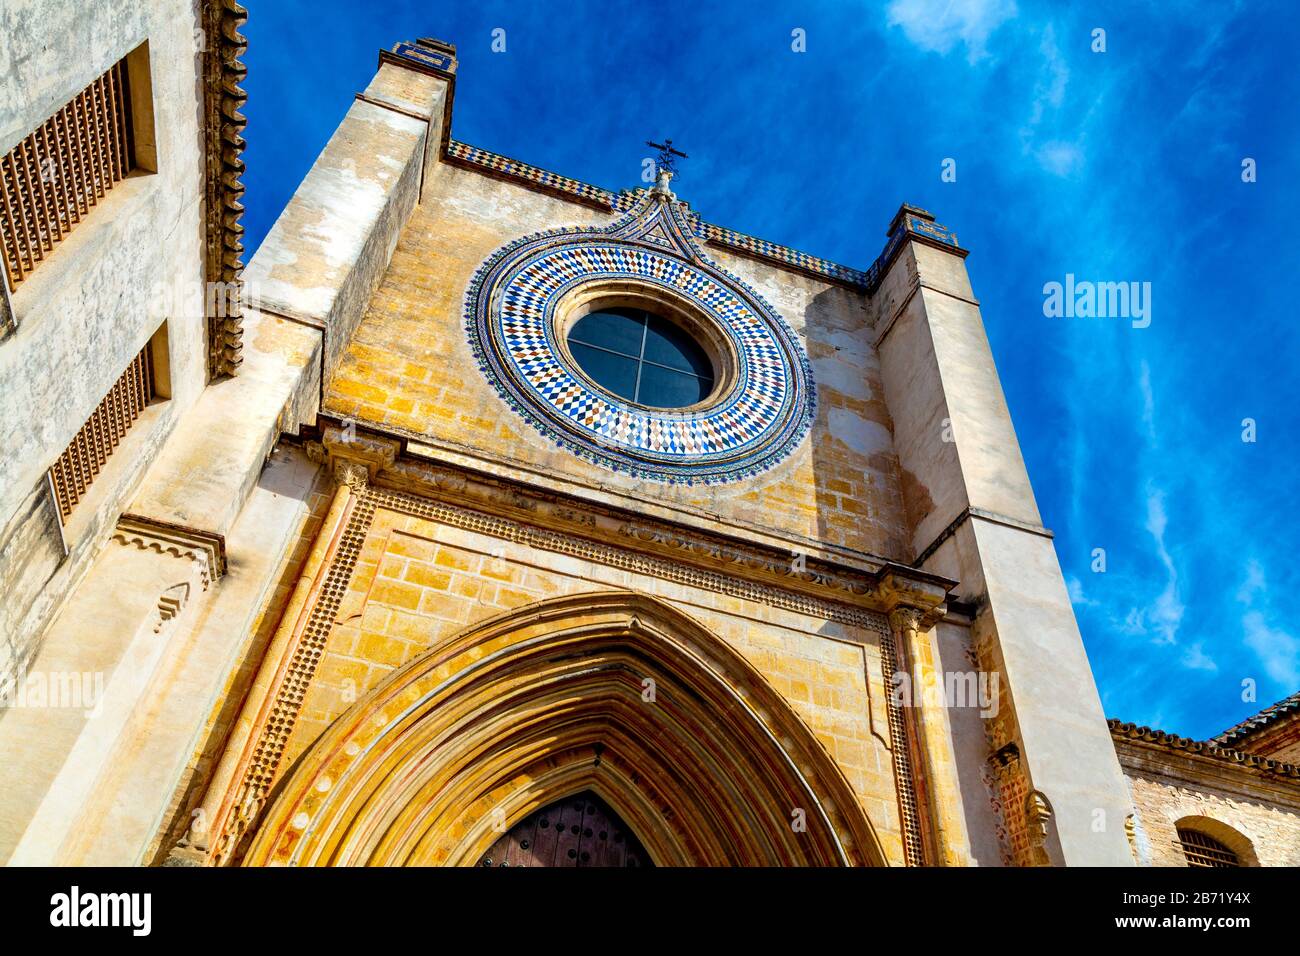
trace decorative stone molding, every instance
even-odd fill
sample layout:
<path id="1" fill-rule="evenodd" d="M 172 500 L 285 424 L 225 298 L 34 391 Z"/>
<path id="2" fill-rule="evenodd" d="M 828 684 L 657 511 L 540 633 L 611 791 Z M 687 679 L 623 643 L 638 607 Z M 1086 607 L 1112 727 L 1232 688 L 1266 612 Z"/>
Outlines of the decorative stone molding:
<path id="1" fill-rule="evenodd" d="M 322 428 L 321 445 L 325 453 L 325 460 L 340 479 L 352 484 L 361 480 L 357 469 L 364 473 L 365 483 L 373 482 L 380 471 L 389 467 L 393 464 L 400 449 L 400 442 L 365 431 L 359 431 L 353 423 L 341 426 L 326 422 Z"/>
<path id="2" fill-rule="evenodd" d="M 470 865 L 501 835 L 492 818 L 515 822 L 551 794 L 559 795 L 592 783 L 615 798 L 656 862 L 666 865 L 880 865 L 884 858 L 870 821 L 840 767 L 782 695 L 734 648 L 679 610 L 659 600 L 627 590 L 552 597 L 475 624 L 397 669 L 337 718 L 276 786 L 277 800 L 260 821 L 244 861 L 252 865 Z M 665 721 L 642 697 L 643 674 L 674 701 L 672 721 Z M 805 811 L 806 828 L 790 827 L 791 807 Z M 539 740 L 538 725 L 556 728 Z"/>
<path id="3" fill-rule="evenodd" d="M 884 612 L 907 602 L 922 612 L 922 626 L 928 628 L 945 614 L 944 597 L 955 583 L 928 572 L 862 556 L 863 568 L 828 556 L 803 555 L 786 547 L 751 544 L 727 534 L 632 514 L 629 510 L 584 500 L 416 454 L 413 440 L 323 418 L 320 460 L 360 460 L 368 464 L 370 483 L 419 498 L 443 501 L 501 517 L 518 514 L 532 524 L 580 539 L 589 535 L 604 545 L 619 542 L 678 562 L 824 598 Z"/>
<path id="4" fill-rule="evenodd" d="M 913 636 L 920 630 L 924 630 L 922 623 L 924 612 L 914 607 L 896 607 L 887 614 L 890 624 L 895 636 L 900 636 L 905 640 Z"/>
<path id="5" fill-rule="evenodd" d="M 206 42 L 202 57 L 207 168 L 206 195 L 206 251 L 205 276 L 209 290 L 206 299 L 208 331 L 208 367 L 210 379 L 234 374 L 242 359 L 243 314 L 240 298 L 242 290 L 242 196 L 245 189 L 240 180 L 245 168 L 241 156 L 245 143 L 241 135 L 247 121 L 240 111 L 248 95 L 240 86 L 247 72 L 240 59 L 247 49 L 247 41 L 238 31 L 247 19 L 247 11 L 234 0 L 205 0 L 200 11 Z"/>
<path id="6" fill-rule="evenodd" d="M 190 586 L 188 582 L 180 582 L 166 589 L 159 598 L 158 604 L 159 620 L 154 629 L 155 634 L 160 632 L 164 624 L 177 616 L 183 608 L 189 597 L 190 591 Z"/>
<path id="7" fill-rule="evenodd" d="M 876 591 L 880 607 L 888 613 L 900 615 L 896 628 L 907 625 L 913 630 L 928 630 L 944 617 L 946 611 L 945 600 L 952 583 L 923 572 L 892 565 L 883 570 Z"/>
<path id="8" fill-rule="evenodd" d="M 189 832 L 173 852 L 179 866 L 201 855 L 204 862 L 221 866 L 239 853 L 241 843 L 261 813 L 338 612 L 375 512 L 374 495 L 370 493 L 366 467 L 344 462 L 336 502 L 346 517 L 336 545 L 329 544 L 331 532 L 318 536 L 316 546 L 322 549 L 323 562 L 313 583 L 314 596 L 295 613 L 287 613 L 280 626 L 289 634 L 281 659 L 270 661 L 274 679 L 267 698 L 259 707 L 251 738 L 225 756 L 234 756 L 238 769 L 230 783 L 234 797 L 227 810 L 224 789 L 217 793 L 211 820 L 206 812 L 197 817 Z"/>
<path id="9" fill-rule="evenodd" d="M 220 535 L 124 513 L 119 519 L 112 539 L 121 544 L 197 562 L 202 566 L 200 579 L 204 590 L 225 573 L 226 565 L 224 538 Z"/>
<path id="10" fill-rule="evenodd" d="M 840 591 L 847 597 L 875 599 L 877 595 L 876 582 L 868 575 L 835 570 L 806 557 L 798 567 L 789 556 L 775 550 L 764 551 L 757 548 L 724 542 L 717 538 L 669 527 L 628 521 L 620 524 L 617 531 L 622 535 L 640 542 L 653 543 L 683 554 L 709 559 L 739 568 L 764 572 L 772 576 L 788 578 Z"/>
<path id="11" fill-rule="evenodd" d="M 1051 865 L 1051 860 L 1048 848 L 1053 812 L 1049 801 L 1041 792 L 1034 790 L 1027 794 L 1024 805 L 1025 829 L 1027 835 L 1030 855 L 1035 865 Z"/>
<path id="12" fill-rule="evenodd" d="M 887 634 L 888 626 L 883 615 L 864 607 L 756 581 L 744 576 L 698 567 L 613 544 L 548 529 L 462 506 L 371 486 L 366 498 L 381 507 L 546 550 L 586 559 L 608 566 L 650 575 L 679 583 L 793 611 L 870 629 L 879 634 Z"/>
<path id="13" fill-rule="evenodd" d="M 336 483 L 347 486 L 355 493 L 364 495 L 369 485 L 369 472 L 365 465 L 359 463 L 346 461 L 340 461 L 335 464 L 334 474 Z"/>
<path id="14" fill-rule="evenodd" d="M 879 639 L 883 672 L 888 686 L 885 699 L 892 768 L 901 817 L 905 866 L 920 866 L 926 863 L 925 842 L 921 819 L 922 802 L 915 779 L 912 737 L 905 714 L 894 688 L 895 677 L 901 670 L 896 642 L 892 628 L 887 626 Z"/>

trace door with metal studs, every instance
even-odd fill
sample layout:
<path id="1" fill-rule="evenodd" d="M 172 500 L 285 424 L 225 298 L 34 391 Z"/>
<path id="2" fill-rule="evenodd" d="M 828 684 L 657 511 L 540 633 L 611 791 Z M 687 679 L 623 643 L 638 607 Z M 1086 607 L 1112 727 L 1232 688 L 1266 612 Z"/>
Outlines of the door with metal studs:
<path id="1" fill-rule="evenodd" d="M 590 792 L 584 792 L 555 802 L 535 812 L 514 826 L 483 855 L 478 865 L 496 867 L 635 867 L 653 866 L 640 841 L 609 806 Z"/>

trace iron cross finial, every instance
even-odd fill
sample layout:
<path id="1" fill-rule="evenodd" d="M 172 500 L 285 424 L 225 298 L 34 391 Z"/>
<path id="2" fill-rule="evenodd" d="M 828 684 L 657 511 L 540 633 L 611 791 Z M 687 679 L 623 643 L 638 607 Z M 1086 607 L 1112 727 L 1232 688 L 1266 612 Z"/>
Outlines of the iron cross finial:
<path id="1" fill-rule="evenodd" d="M 685 153 L 674 148 L 672 139 L 665 139 L 663 143 L 658 143 L 651 141 L 646 141 L 646 145 L 659 151 L 656 160 L 657 169 L 667 171 L 675 177 L 677 176 L 676 162 L 677 158 L 685 159 L 689 158 Z"/>

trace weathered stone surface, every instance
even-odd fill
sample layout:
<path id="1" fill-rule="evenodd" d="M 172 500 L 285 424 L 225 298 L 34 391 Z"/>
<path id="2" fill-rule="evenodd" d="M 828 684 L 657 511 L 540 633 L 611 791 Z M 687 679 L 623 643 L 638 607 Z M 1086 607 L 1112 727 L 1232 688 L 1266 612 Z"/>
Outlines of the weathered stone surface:
<path id="1" fill-rule="evenodd" d="M 819 410 L 812 434 L 790 458 L 752 480 L 703 488 L 645 482 L 590 465 L 550 443 L 507 407 L 477 369 L 463 329 L 464 295 L 475 268 L 501 245 L 520 236 L 559 226 L 610 223 L 615 217 L 455 167 L 443 166 L 426 186 L 426 200 L 412 213 L 390 267 L 327 390 L 326 409 L 336 414 L 375 423 L 475 457 L 494 469 L 530 480 L 543 475 L 586 493 L 642 508 L 664 511 L 786 539 L 792 548 L 831 548 L 852 554 L 908 558 L 890 431 L 891 425 L 861 295 L 792 272 L 713 249 L 709 253 L 766 297 L 803 338 L 817 383 Z"/>
<path id="2" fill-rule="evenodd" d="M 0 423 L 0 524 L 7 524 L 23 511 L 25 499 L 165 319 L 171 346 L 171 393 L 169 401 L 150 408 L 127 436 L 131 443 L 112 457 L 95 481 L 92 500 L 82 501 L 75 525 L 66 530 L 71 553 L 51 579 L 43 569 L 18 589 L 41 587 L 44 612 L 56 606 L 85 571 L 124 502 L 180 417 L 205 386 L 206 325 L 203 313 L 201 211 L 204 170 L 197 100 L 196 11 L 166 3 L 77 2 L 17 0 L 0 11 L 0 154 L 4 154 L 93 80 L 148 39 L 153 64 L 152 79 L 158 171 L 136 171 L 110 191 L 10 296 L 18 330 L 0 341 L 0 390 L 7 410 Z M 21 630 L 10 638 L 30 650 L 48 614 L 13 622 Z"/>
<path id="3" fill-rule="evenodd" d="M 1046 857 L 1057 863 L 1094 865 L 1131 863 L 1119 823 L 1127 813 L 1128 797 L 1105 727 L 1103 713 L 1051 540 L 1043 529 L 979 316 L 959 256 L 910 241 L 888 272 L 880 292 L 894 310 L 876 315 L 883 375 L 912 527 L 912 547 L 927 569 L 959 581 L 957 595 L 977 608 L 973 637 L 983 670 L 996 670 L 1003 683 L 1003 711 L 992 735 L 994 746 L 1017 745 L 1030 792 L 1044 794 L 1053 812 Z M 1097 830 L 1099 816 L 1113 825 Z"/>
<path id="4" fill-rule="evenodd" d="M 1139 866 L 1184 866 L 1188 863 L 1177 832 L 1179 825 L 1191 828 L 1218 840 L 1236 853 L 1242 865 L 1300 866 L 1300 790 L 1293 782 L 1212 757 L 1171 750 L 1144 742 L 1125 740 L 1115 744 L 1129 786 L 1136 814 L 1131 847 Z"/>
<path id="5" fill-rule="evenodd" d="M 296 432 L 300 423 L 313 420 L 319 390 L 321 332 L 303 325 L 251 309 L 245 313 L 244 360 L 238 376 L 216 382 L 205 390 L 148 475 L 138 496 L 129 504 L 131 514 L 225 535 L 240 513 L 270 451 L 283 432 Z"/>
<path id="6" fill-rule="evenodd" d="M 423 122 L 402 112 L 360 100 L 355 102 L 245 271 L 246 294 L 253 305 L 317 325 L 326 332 L 325 372 L 328 378 L 359 320 L 391 257 L 400 230 L 418 200 L 430 127 L 440 137 L 442 90 L 394 82 L 380 84 L 380 92 L 409 96 L 421 92 L 431 119 Z"/>

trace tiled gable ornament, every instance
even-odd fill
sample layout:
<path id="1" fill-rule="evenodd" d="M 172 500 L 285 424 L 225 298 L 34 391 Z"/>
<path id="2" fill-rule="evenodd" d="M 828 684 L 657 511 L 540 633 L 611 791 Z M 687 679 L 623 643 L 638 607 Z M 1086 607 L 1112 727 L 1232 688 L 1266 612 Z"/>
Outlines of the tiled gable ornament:
<path id="1" fill-rule="evenodd" d="M 670 188 L 671 174 L 663 170 L 653 188 L 635 193 L 626 215 L 608 227 L 562 228 L 520 238 L 493 253 L 476 271 L 466 294 L 466 330 L 480 369 L 504 400 L 536 429 L 573 454 L 605 467 L 661 482 L 686 484 L 732 482 L 762 472 L 788 456 L 809 430 L 815 409 L 815 392 L 809 360 L 794 330 L 761 295 L 706 256 L 686 205 L 677 201 Z M 708 398 L 685 409 L 658 408 L 631 403 L 599 387 L 573 360 L 566 343 L 567 332 L 581 316 L 611 303 L 666 314 L 708 346 L 717 384 Z"/>

